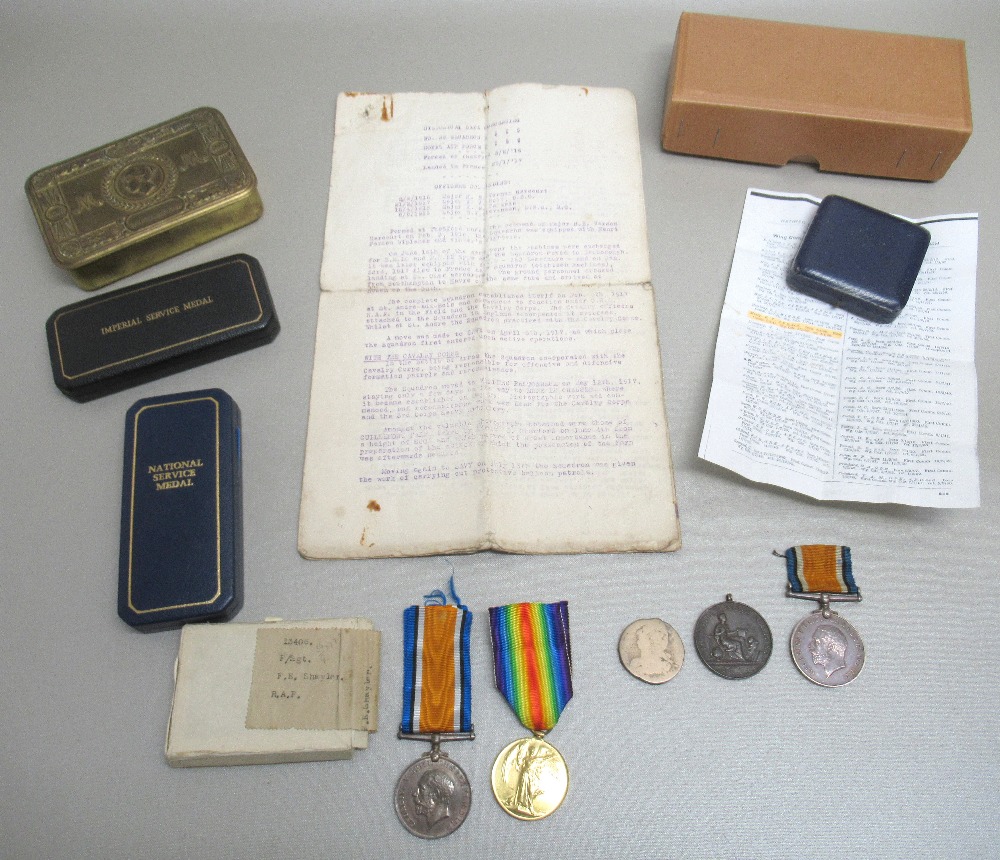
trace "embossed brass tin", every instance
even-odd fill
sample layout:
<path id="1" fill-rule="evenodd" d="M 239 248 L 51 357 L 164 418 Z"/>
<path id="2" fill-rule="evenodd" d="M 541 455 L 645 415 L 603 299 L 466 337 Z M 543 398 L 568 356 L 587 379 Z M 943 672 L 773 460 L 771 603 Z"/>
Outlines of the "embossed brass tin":
<path id="1" fill-rule="evenodd" d="M 254 221 L 263 211 L 254 173 L 221 112 L 213 108 L 203 107 L 36 172 L 26 182 L 25 190 L 53 261 L 69 271 L 81 289 L 96 289 Z"/>

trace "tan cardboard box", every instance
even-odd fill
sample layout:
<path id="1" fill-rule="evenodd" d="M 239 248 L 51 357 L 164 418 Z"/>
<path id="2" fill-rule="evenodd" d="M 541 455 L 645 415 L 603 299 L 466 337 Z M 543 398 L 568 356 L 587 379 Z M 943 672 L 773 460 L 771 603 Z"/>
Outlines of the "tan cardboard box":
<path id="1" fill-rule="evenodd" d="M 797 161 L 816 162 L 822 171 L 908 179 L 935 180 L 943 177 L 973 131 L 964 42 L 960 40 L 873 32 L 684 12 L 680 17 L 668 86 L 662 134 L 663 149 L 674 152 L 774 165 Z"/>

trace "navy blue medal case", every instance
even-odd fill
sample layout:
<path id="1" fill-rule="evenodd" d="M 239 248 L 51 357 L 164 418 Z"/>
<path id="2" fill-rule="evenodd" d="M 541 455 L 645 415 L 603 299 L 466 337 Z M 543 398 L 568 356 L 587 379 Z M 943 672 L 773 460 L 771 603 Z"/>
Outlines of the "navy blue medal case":
<path id="1" fill-rule="evenodd" d="M 234 616 L 242 604 L 242 541 L 240 412 L 233 399 L 219 388 L 141 399 L 127 412 L 124 453 L 118 611 L 121 618 L 136 629 L 147 631 L 176 627 L 191 621 L 225 620 Z"/>

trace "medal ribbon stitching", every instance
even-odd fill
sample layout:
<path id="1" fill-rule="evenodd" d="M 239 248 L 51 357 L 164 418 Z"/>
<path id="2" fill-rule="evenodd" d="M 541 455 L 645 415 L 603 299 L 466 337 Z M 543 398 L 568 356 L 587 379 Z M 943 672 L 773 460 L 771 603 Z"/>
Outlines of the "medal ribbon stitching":
<path id="1" fill-rule="evenodd" d="M 490 609 L 491 638 L 493 643 L 495 680 L 497 688 L 508 702 L 522 724 L 531 731 L 546 732 L 554 726 L 572 695 L 571 662 L 567 601 L 552 604 L 532 603 L 511 604 Z"/>
<path id="2" fill-rule="evenodd" d="M 802 545 L 788 548 L 785 553 L 788 581 L 792 591 L 798 593 L 809 592 L 835 594 L 858 594 L 858 588 L 854 579 L 850 547 L 838 545 Z"/>

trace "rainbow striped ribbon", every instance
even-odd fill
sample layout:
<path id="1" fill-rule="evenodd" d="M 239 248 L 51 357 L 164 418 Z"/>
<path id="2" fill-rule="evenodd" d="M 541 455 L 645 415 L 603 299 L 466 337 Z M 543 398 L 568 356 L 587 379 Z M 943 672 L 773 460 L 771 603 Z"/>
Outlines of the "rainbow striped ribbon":
<path id="1" fill-rule="evenodd" d="M 572 695 L 570 642 L 567 601 L 554 603 L 520 603 L 490 608 L 491 636 L 494 654 L 494 666 L 496 686 L 506 699 L 523 725 L 533 732 L 545 732 L 553 728 Z"/>
<path id="2" fill-rule="evenodd" d="M 853 576 L 850 547 L 837 545 L 803 545 L 788 548 L 785 552 L 786 566 L 789 585 L 792 592 L 799 593 L 858 594 L 858 588 Z"/>
<path id="3" fill-rule="evenodd" d="M 472 613 L 463 607 L 441 605 L 415 606 L 404 609 L 404 685 L 401 730 L 404 734 L 470 732 L 472 728 L 471 713 L 471 682 L 470 637 Z"/>

